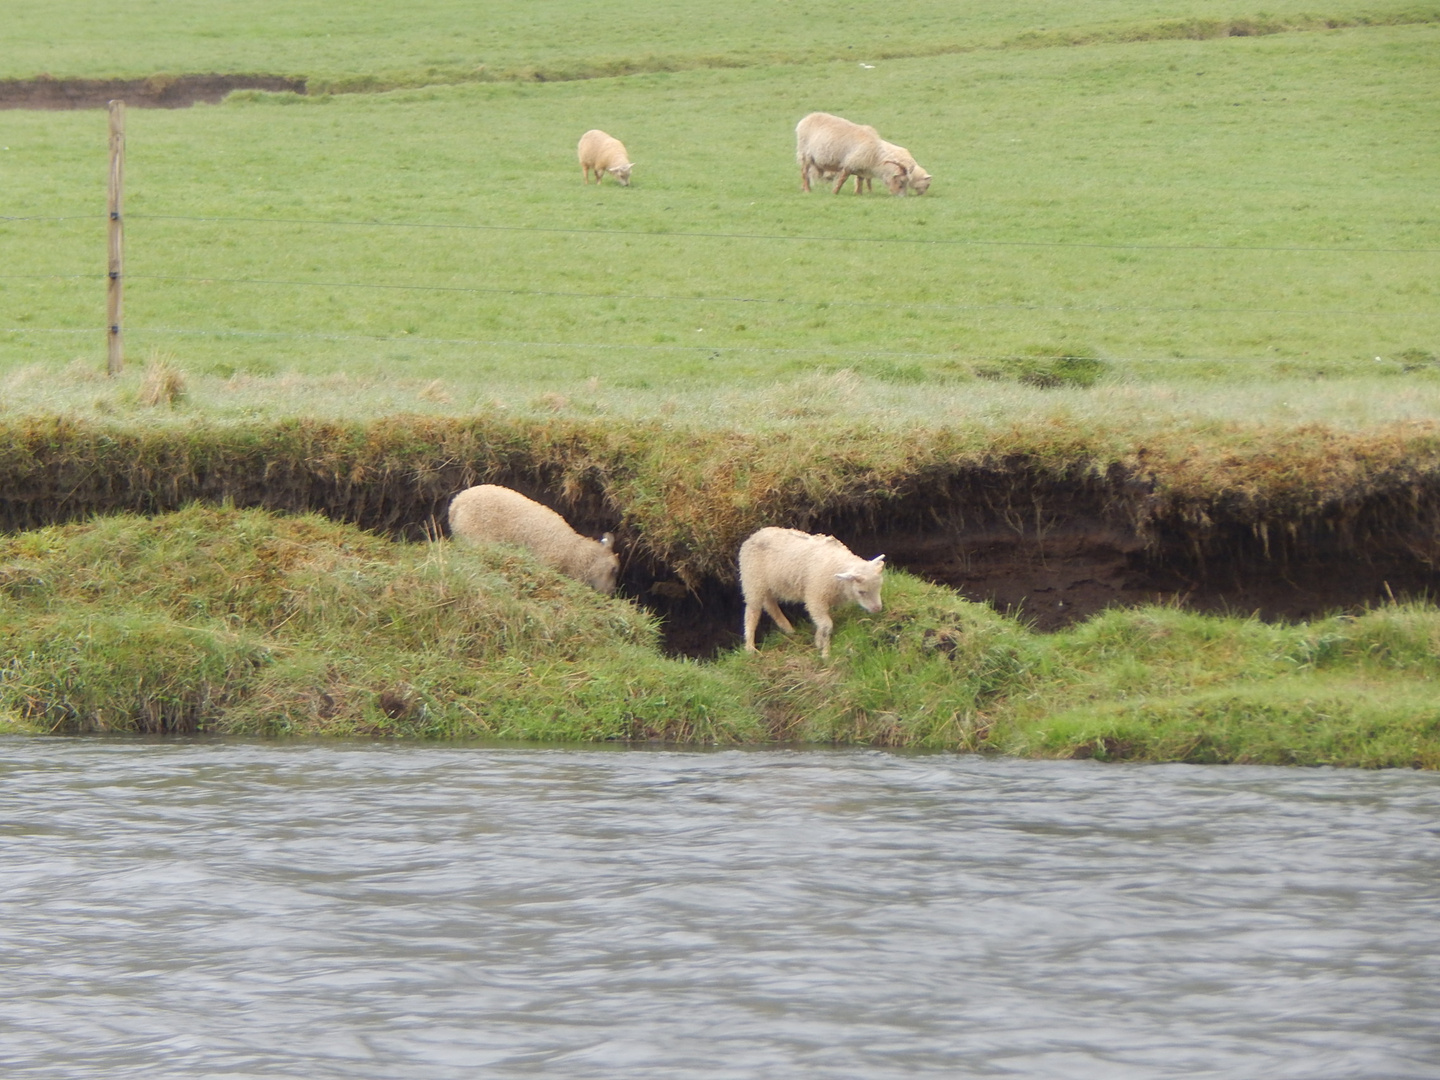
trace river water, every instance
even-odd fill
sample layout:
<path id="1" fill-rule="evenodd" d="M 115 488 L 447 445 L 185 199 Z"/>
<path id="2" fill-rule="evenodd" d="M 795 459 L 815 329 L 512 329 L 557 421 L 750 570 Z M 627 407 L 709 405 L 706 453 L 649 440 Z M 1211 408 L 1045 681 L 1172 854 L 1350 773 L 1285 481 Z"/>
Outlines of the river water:
<path id="1" fill-rule="evenodd" d="M 0 738 L 0 1075 L 10 1078 L 575 1078 L 1200 1077 L 1440 1077 L 1440 777 L 1433 774 L 1044 762 L 856 751 L 671 751 Z"/>

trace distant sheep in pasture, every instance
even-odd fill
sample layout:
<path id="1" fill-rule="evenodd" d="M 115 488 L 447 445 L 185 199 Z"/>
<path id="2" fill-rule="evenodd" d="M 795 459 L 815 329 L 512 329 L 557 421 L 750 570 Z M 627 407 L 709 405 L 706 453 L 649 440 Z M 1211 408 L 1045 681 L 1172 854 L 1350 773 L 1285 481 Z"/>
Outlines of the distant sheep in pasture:
<path id="1" fill-rule="evenodd" d="M 588 130 L 580 139 L 577 150 L 584 181 L 588 186 L 590 171 L 594 170 L 596 185 L 600 184 L 607 171 L 623 186 L 629 186 L 633 164 L 629 159 L 625 146 L 617 139 L 598 129 Z"/>
<path id="2" fill-rule="evenodd" d="M 607 532 L 600 542 L 583 536 L 574 531 L 559 513 L 511 489 L 495 485 L 478 485 L 465 490 L 453 497 L 449 509 L 449 522 L 452 536 L 474 543 L 511 543 L 527 548 L 543 563 L 565 575 L 584 582 L 603 594 L 612 594 L 616 588 L 620 564 L 614 549 L 614 535 Z"/>
<path id="3" fill-rule="evenodd" d="M 744 639 L 746 651 L 756 652 L 755 637 L 762 611 L 769 614 L 783 633 L 793 633 L 793 627 L 779 608 L 780 602 L 802 602 L 816 627 L 815 642 L 823 657 L 828 657 L 833 625 L 831 609 L 852 602 L 873 613 L 882 610 L 881 592 L 884 554 L 867 561 L 853 554 L 842 542 L 830 536 L 777 527 L 765 527 L 752 534 L 740 547 L 739 560 L 741 588 L 744 600 Z"/>
<path id="4" fill-rule="evenodd" d="M 802 178 L 802 191 L 810 191 L 812 175 L 838 176 L 832 192 L 838 194 L 848 178 L 881 179 L 892 195 L 904 194 L 907 174 L 904 166 L 888 156 L 876 129 L 869 125 L 861 125 L 828 113 L 814 112 L 801 119 L 796 128 L 797 146 L 796 155 Z"/>

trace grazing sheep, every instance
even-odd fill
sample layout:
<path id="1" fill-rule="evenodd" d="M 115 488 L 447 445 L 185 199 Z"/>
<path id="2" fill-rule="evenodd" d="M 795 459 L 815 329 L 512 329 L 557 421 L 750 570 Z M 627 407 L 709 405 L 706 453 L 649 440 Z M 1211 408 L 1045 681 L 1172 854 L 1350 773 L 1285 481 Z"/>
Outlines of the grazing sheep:
<path id="1" fill-rule="evenodd" d="M 623 143 L 599 129 L 588 130 L 580 139 L 577 150 L 584 180 L 588 186 L 590 170 L 594 170 L 597 186 L 601 183 L 604 174 L 608 172 L 623 186 L 629 186 L 632 166 Z"/>
<path id="2" fill-rule="evenodd" d="M 784 633 L 793 633 L 793 627 L 779 608 L 779 602 L 803 602 L 816 627 L 815 642 L 823 657 L 828 657 L 833 624 L 831 609 L 852 601 L 871 613 L 882 610 L 881 591 L 884 554 L 867 561 L 854 555 L 844 544 L 832 537 L 785 528 L 768 527 L 758 530 L 743 543 L 739 553 L 740 581 L 745 604 L 744 635 L 746 651 L 756 652 L 755 636 L 763 609 Z"/>
<path id="3" fill-rule="evenodd" d="M 906 174 L 904 182 L 905 192 L 923 196 L 931 184 L 933 177 L 918 164 L 907 149 L 881 139 L 881 143 L 888 157 L 892 159 L 904 168 Z M 855 179 L 856 194 L 860 193 L 862 183 L 867 190 L 873 189 L 869 178 L 857 175 Z M 837 169 L 819 170 L 820 175 L 828 179 L 833 179 L 838 173 Z"/>
<path id="4" fill-rule="evenodd" d="M 929 189 L 933 178 L 924 168 L 918 165 L 913 156 L 906 148 L 890 143 L 882 139 L 882 146 L 886 152 L 887 156 L 903 167 L 906 174 L 904 185 L 907 193 L 922 195 Z M 871 186 L 867 177 L 864 182 L 868 190 Z M 858 187 L 862 178 L 857 177 L 856 182 Z"/>
<path id="5" fill-rule="evenodd" d="M 902 164 L 888 157 L 877 131 L 869 125 L 860 125 L 831 114 L 816 112 L 805 116 L 796 126 L 797 146 L 796 154 L 802 177 L 802 191 L 809 192 L 813 173 L 839 176 L 832 191 L 837 194 L 850 176 L 882 179 L 891 194 L 905 194 L 906 170 Z"/>
<path id="6" fill-rule="evenodd" d="M 608 595 L 615 591 L 619 569 L 619 557 L 614 551 L 614 536 L 608 532 L 600 542 L 577 534 L 558 513 L 511 489 L 494 485 L 481 485 L 466 489 L 454 497 L 449 507 L 449 521 L 452 535 L 473 542 L 506 542 L 526 547 L 543 563 Z"/>

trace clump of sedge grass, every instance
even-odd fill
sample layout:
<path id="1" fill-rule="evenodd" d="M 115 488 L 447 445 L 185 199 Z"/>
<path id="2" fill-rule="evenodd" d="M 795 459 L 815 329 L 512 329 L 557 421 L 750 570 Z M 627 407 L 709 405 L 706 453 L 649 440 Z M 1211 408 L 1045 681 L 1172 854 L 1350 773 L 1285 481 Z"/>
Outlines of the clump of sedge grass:
<path id="1" fill-rule="evenodd" d="M 1067 386 L 1085 388 L 1093 386 L 1110 368 L 1106 362 L 1092 356 L 1064 354 L 1056 356 L 1030 356 L 1005 358 L 978 364 L 975 370 L 979 377 L 992 380 L 1013 379 L 1025 385 L 1043 389 L 1052 389 Z"/>
<path id="2" fill-rule="evenodd" d="M 169 356 L 157 353 L 151 356 L 145 367 L 137 398 L 142 404 L 152 407 L 171 407 L 184 399 L 186 394 L 186 380 L 184 375 Z"/>

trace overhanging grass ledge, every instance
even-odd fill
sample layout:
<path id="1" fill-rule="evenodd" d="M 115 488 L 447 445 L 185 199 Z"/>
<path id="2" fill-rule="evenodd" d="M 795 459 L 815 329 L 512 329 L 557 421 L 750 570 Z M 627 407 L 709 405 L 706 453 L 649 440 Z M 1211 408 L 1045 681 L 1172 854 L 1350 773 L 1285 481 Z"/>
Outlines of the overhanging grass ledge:
<path id="1" fill-rule="evenodd" d="M 885 552 L 894 565 L 1031 617 L 1043 630 L 1114 604 L 1182 598 L 1198 607 L 1301 617 L 1406 595 L 1429 596 L 1440 545 L 1440 426 L 1413 422 L 1356 432 L 1309 425 L 1275 431 L 1210 425 L 1143 432 L 1081 428 L 1054 421 L 1027 429 L 921 428 L 899 432 L 871 426 L 797 425 L 781 432 L 720 431 L 655 422 L 480 415 L 445 418 L 406 416 L 362 422 L 302 419 L 232 422 L 173 419 L 142 424 L 49 416 L 0 421 L 0 527 L 13 531 L 116 512 L 162 513 L 195 501 L 295 512 L 313 511 L 397 538 L 415 540 L 440 533 L 452 494 L 482 481 L 515 487 L 558 508 L 582 533 L 617 532 L 627 561 L 623 591 L 669 617 L 696 603 L 726 622 L 739 542 L 763 524 L 781 524 L 839 535 L 860 554 Z"/>

